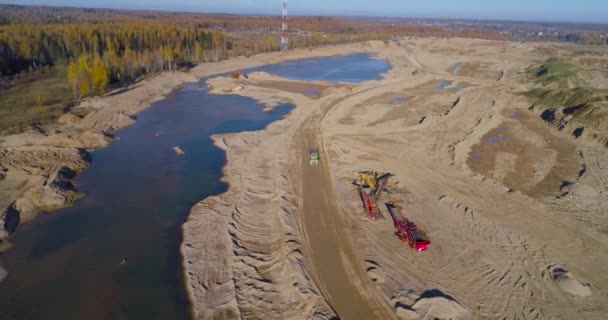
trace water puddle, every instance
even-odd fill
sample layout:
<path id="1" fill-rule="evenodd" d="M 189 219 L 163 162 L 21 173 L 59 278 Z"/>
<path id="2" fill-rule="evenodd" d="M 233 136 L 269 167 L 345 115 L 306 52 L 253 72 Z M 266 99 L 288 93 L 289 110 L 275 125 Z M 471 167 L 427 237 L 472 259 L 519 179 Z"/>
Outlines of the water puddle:
<path id="1" fill-rule="evenodd" d="M 486 139 L 487 140 L 482 141 L 483 144 L 497 144 L 502 142 L 507 141 L 511 139 L 512 138 L 506 135 L 499 135 L 499 136 Z"/>
<path id="2" fill-rule="evenodd" d="M 444 81 L 440 83 L 435 89 L 439 91 L 444 89 L 450 86 L 453 82 L 454 81 Z"/>
<path id="3" fill-rule="evenodd" d="M 308 98 L 309 97 L 316 99 L 320 98 L 322 92 L 320 88 L 316 88 L 309 91 L 305 92 L 305 94 Z"/>
<path id="4" fill-rule="evenodd" d="M 461 67 L 462 68 L 464 64 L 465 63 L 459 62 L 457 63 L 452 66 L 453 72 L 454 74 L 458 75 L 460 71 Z"/>
<path id="5" fill-rule="evenodd" d="M 390 101 L 389 104 L 393 105 L 397 105 L 401 103 L 403 103 L 407 101 L 407 98 L 405 97 L 399 97 L 397 98 L 396 98 Z"/>

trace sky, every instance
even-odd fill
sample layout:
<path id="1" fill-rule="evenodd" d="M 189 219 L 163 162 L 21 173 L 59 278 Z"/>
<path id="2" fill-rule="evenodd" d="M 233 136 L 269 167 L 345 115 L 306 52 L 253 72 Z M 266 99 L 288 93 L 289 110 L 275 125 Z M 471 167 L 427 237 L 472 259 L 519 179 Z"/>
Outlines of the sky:
<path id="1" fill-rule="evenodd" d="M 446 0 L 290 0 L 288 4 L 291 15 L 343 15 L 436 18 L 518 20 L 572 22 L 593 22 L 608 23 L 608 0 Z M 38 5 L 136 9 L 179 11 L 210 12 L 245 14 L 279 14 L 282 0 L 102 0 L 0 0 L 0 3 Z"/>

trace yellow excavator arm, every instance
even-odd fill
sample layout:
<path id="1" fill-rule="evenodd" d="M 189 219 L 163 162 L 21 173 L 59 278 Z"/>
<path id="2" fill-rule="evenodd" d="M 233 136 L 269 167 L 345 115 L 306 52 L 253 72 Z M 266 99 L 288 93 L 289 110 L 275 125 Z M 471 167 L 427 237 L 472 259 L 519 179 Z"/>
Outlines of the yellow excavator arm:
<path id="1" fill-rule="evenodd" d="M 372 189 L 374 191 L 377 187 L 377 173 L 373 172 L 359 172 L 361 183 L 366 185 Z"/>

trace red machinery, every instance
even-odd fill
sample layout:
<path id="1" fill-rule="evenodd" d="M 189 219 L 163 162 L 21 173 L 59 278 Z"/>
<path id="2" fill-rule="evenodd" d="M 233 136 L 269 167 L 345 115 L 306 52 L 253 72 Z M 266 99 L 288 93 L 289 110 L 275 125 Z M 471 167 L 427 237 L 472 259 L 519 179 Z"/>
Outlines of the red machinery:
<path id="1" fill-rule="evenodd" d="M 370 218 L 373 220 L 382 219 L 384 218 L 379 209 L 377 205 L 376 198 L 369 193 L 373 193 L 370 188 L 362 185 L 360 185 L 359 190 L 363 205 L 366 209 Z"/>
<path id="2" fill-rule="evenodd" d="M 388 181 L 392 174 L 388 173 L 380 175 L 376 172 L 372 171 L 362 171 L 358 172 L 360 179 L 359 181 L 356 180 L 352 183 L 358 187 L 358 188 L 363 205 L 366 209 L 371 220 L 385 219 L 377 205 L 382 192 L 385 190 Z"/>
<path id="3" fill-rule="evenodd" d="M 396 233 L 401 240 L 408 243 L 409 245 L 417 251 L 426 251 L 431 242 L 425 232 L 420 229 L 412 222 L 402 216 L 399 210 L 396 206 L 391 203 L 386 203 L 389 212 L 394 222 Z"/>

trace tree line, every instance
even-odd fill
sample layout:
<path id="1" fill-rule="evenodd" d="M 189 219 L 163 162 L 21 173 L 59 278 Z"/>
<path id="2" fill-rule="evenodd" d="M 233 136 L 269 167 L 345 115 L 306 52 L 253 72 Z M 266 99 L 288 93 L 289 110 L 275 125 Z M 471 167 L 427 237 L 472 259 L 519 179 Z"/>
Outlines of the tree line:
<path id="1" fill-rule="evenodd" d="M 85 18 L 90 14 L 103 17 L 101 21 L 44 23 L 11 23 L 0 26 L 0 78 L 24 72 L 33 72 L 46 68 L 67 68 L 67 80 L 77 100 L 89 95 L 103 94 L 109 85 L 125 85 L 137 80 L 142 75 L 192 66 L 201 62 L 216 61 L 233 56 L 246 55 L 279 50 L 279 32 L 275 17 L 250 17 L 192 14 L 157 13 L 146 12 L 149 16 L 143 16 L 135 12 L 132 17 L 127 19 L 124 12 L 102 15 L 95 9 L 62 9 L 56 10 L 80 10 Z M 395 25 L 343 20 L 333 18 L 297 17 L 291 22 L 295 29 L 290 36 L 290 48 L 304 48 L 370 40 L 383 40 L 406 36 L 465 37 L 495 39 L 507 39 L 504 35 L 485 30 L 473 30 L 451 31 L 438 28 L 404 25 Z M 68 16 L 67 21 L 74 21 L 75 17 Z M 15 7 L 16 11 L 28 10 Z"/>
<path id="2" fill-rule="evenodd" d="M 125 22 L 120 23 L 86 24 L 51 24 L 47 25 L 15 24 L 0 26 L 0 76 L 12 75 L 26 71 L 36 71 L 44 67 L 68 67 L 68 82 L 81 92 L 74 92 L 77 97 L 85 96 L 92 93 L 102 93 L 108 83 L 130 83 L 143 74 L 169 70 L 206 61 L 217 61 L 226 57 L 227 38 L 223 32 L 191 27 L 168 25 L 151 22 Z"/>

